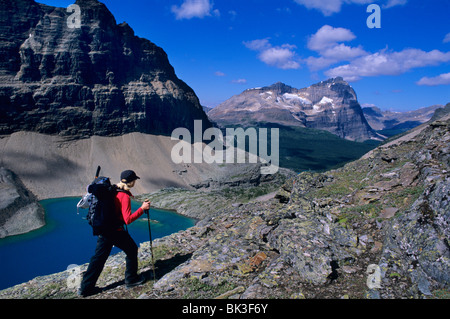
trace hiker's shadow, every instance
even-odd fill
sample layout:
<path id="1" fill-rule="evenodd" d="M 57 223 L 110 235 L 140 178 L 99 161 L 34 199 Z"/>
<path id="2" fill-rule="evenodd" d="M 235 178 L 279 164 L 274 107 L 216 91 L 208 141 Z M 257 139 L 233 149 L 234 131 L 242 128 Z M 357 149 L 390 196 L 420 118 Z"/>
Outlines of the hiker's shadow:
<path id="1" fill-rule="evenodd" d="M 185 262 L 191 258 L 192 253 L 183 255 L 178 254 L 171 258 L 166 260 L 159 260 L 155 262 L 155 270 L 156 280 L 158 280 L 181 264 Z M 145 267 L 146 270 L 140 273 L 146 278 L 147 281 L 154 280 L 153 275 L 153 270 L 151 262 L 148 267 Z M 122 280 L 111 284 L 103 288 L 103 292 L 114 289 L 120 286 L 125 284 L 125 280 Z"/>
<path id="2" fill-rule="evenodd" d="M 182 255 L 178 254 L 171 258 L 166 260 L 159 260 L 155 262 L 155 270 L 156 280 L 160 279 L 166 274 L 170 272 L 178 266 L 183 263 L 190 259 L 193 253 Z M 147 268 L 147 270 L 140 273 L 148 280 L 153 280 L 153 271 L 151 263 Z"/>

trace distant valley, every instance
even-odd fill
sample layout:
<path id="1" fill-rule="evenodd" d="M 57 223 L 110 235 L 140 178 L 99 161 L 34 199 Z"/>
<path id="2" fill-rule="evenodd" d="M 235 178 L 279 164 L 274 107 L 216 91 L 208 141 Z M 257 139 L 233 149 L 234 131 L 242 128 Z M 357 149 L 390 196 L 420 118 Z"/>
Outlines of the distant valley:
<path id="1" fill-rule="evenodd" d="M 365 107 L 362 109 L 365 117 L 371 127 L 379 133 L 388 137 L 405 132 L 413 128 L 430 120 L 437 109 L 445 107 L 442 105 L 431 105 L 433 106 L 426 107 L 411 111 L 405 112 L 383 111 L 379 108 L 375 106 Z"/>

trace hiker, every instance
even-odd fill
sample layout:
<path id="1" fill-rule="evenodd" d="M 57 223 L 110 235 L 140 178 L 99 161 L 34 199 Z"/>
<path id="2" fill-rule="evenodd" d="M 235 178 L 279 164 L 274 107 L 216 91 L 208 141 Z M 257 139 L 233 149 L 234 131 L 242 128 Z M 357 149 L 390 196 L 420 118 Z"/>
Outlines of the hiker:
<path id="1" fill-rule="evenodd" d="M 136 212 L 131 213 L 131 199 L 132 195 L 130 191 L 139 178 L 133 170 L 127 170 L 121 173 L 120 182 L 115 186 L 118 190 L 114 200 L 114 212 L 119 218 L 121 222 L 121 226 L 114 229 L 104 230 L 98 236 L 97 244 L 94 256 L 91 258 L 89 266 L 84 274 L 80 287 L 78 291 L 78 295 L 85 297 L 101 292 L 101 289 L 95 286 L 113 246 L 115 246 L 124 251 L 126 255 L 126 260 L 125 283 L 127 288 L 131 288 L 144 283 L 146 279 L 141 275 L 137 275 L 138 265 L 138 248 L 135 242 L 124 227 L 123 224 L 129 225 L 140 217 L 145 211 L 150 209 L 150 202 L 146 201 L 142 205 Z"/>

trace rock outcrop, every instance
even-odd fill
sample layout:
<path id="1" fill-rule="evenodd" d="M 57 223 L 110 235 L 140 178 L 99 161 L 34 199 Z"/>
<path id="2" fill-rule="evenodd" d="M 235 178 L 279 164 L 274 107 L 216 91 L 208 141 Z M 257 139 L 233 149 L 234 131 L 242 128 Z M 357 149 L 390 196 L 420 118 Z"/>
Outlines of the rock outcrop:
<path id="1" fill-rule="evenodd" d="M 260 123 L 275 123 L 287 126 L 298 126 L 326 130 L 342 138 L 359 141 L 373 139 L 382 140 L 381 136 L 374 132 L 367 122 L 359 105 L 356 94 L 352 87 L 340 77 L 321 82 L 302 89 L 297 89 L 279 82 L 270 86 L 262 88 L 249 89 L 240 94 L 231 98 L 208 112 L 208 116 L 215 122 L 222 126 L 240 124 L 245 126 Z"/>
<path id="2" fill-rule="evenodd" d="M 28 190 L 14 173 L 2 167 L 0 169 L 0 238 L 22 234 L 41 227 L 45 224 L 44 210 L 37 200 L 37 198 Z"/>
<path id="3" fill-rule="evenodd" d="M 56 134 L 73 138 L 83 138 L 95 135 L 114 136 L 135 132 L 168 135 L 177 127 L 193 128 L 194 119 L 202 120 L 205 128 L 211 126 L 193 90 L 176 76 L 165 52 L 151 41 L 137 37 L 131 27 L 126 23 L 117 24 L 114 17 L 103 4 L 96 0 L 77 0 L 76 4 L 81 8 L 81 27 L 70 28 L 67 22 L 72 13 L 63 8 L 57 8 L 37 3 L 32 0 L 6 0 L 0 8 L 0 136 L 20 131 L 30 131 L 48 134 Z"/>

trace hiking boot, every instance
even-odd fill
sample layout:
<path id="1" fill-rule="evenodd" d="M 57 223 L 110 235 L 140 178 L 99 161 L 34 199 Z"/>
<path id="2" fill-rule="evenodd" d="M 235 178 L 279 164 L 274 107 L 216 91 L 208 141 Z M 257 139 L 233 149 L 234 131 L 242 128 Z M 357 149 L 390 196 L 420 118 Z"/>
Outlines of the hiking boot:
<path id="1" fill-rule="evenodd" d="M 92 288 L 83 290 L 80 288 L 78 289 L 77 294 L 78 296 L 83 297 L 87 297 L 98 294 L 99 293 L 103 292 L 103 289 L 102 289 L 98 287 L 94 287 Z"/>
<path id="2" fill-rule="evenodd" d="M 146 278 L 142 275 L 141 275 L 136 278 L 136 279 L 129 282 L 126 282 L 126 288 L 129 289 L 140 285 L 145 283 L 146 282 Z"/>

